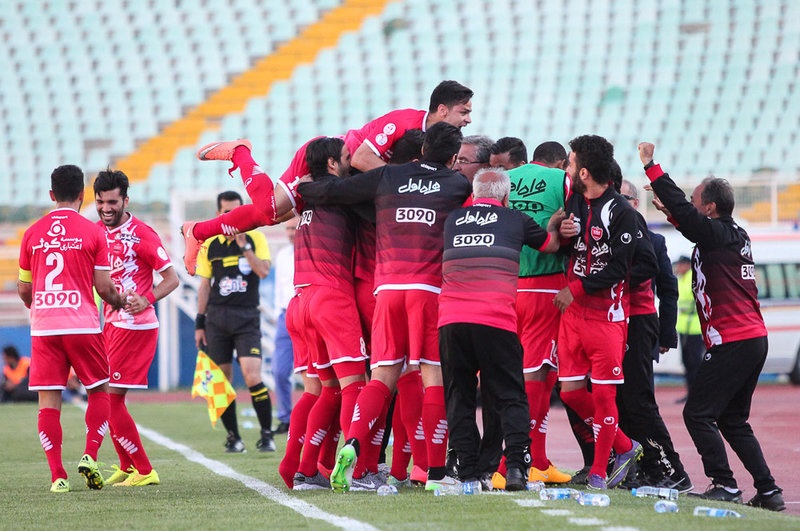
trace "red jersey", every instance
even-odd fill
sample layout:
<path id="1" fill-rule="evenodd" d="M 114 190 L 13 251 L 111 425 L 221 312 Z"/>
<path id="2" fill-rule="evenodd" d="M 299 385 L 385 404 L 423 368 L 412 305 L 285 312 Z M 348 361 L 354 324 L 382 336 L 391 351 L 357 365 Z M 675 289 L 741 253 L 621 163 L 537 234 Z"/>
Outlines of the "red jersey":
<path id="1" fill-rule="evenodd" d="M 292 204 L 296 212 L 302 211 L 304 207 L 304 203 L 301 197 L 297 193 L 296 188 L 301 178 L 306 175 L 311 174 L 306 161 L 306 149 L 309 143 L 321 137 L 318 136 L 311 139 L 301 146 L 294 155 L 287 170 L 283 173 L 278 181 L 278 185 L 284 189 Z"/>
<path id="2" fill-rule="evenodd" d="M 111 269 L 111 276 L 119 293 L 123 293 L 129 289 L 142 296 L 152 295 L 154 271 L 161 272 L 173 265 L 157 233 L 149 226 L 129 213 L 129 219 L 116 228 L 105 227 L 100 220 L 96 223 L 105 231 Z M 123 309 L 114 311 L 108 304 L 104 304 L 105 312 L 105 322 L 113 324 L 117 327 L 136 330 L 157 328 L 159 325 L 154 306 L 150 305 L 142 312 L 132 316 Z"/>
<path id="3" fill-rule="evenodd" d="M 314 285 L 328 286 L 353 292 L 353 267 L 356 233 L 356 215 L 344 207 L 334 206 L 309 205 L 302 213 L 297 229 L 294 254 L 294 283 L 296 287 Z M 321 183 L 338 180 L 335 176 L 327 175 L 316 178 L 315 182 Z"/>
<path id="4" fill-rule="evenodd" d="M 348 131 L 345 137 L 345 142 L 352 155 L 363 142 L 367 144 L 373 152 L 385 162 L 388 163 L 392 155 L 392 148 L 395 142 L 403 136 L 409 129 L 421 129 L 424 133 L 428 112 L 423 110 L 407 109 L 398 109 L 390 112 L 369 122 L 361 128 Z"/>
<path id="5" fill-rule="evenodd" d="M 31 336 L 41 336 L 100 333 L 99 313 L 93 295 L 94 270 L 109 270 L 108 250 L 102 229 L 71 208 L 58 208 L 43 217 L 26 230 L 23 237 L 19 256 L 20 281 L 32 283 Z"/>

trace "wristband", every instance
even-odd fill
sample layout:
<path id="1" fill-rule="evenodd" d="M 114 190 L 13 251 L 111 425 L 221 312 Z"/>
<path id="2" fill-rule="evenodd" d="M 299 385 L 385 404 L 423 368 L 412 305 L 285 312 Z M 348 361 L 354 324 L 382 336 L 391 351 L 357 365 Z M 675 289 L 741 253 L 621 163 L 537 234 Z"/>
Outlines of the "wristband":
<path id="1" fill-rule="evenodd" d="M 644 170 L 646 171 L 652 167 L 656 165 L 655 164 L 654 160 L 652 160 L 645 165 L 644 166 Z"/>
<path id="2" fill-rule="evenodd" d="M 205 329 L 206 319 L 206 315 L 204 314 L 199 313 L 196 315 L 195 322 L 195 330 L 203 330 Z"/>
<path id="3" fill-rule="evenodd" d="M 149 293 L 145 295 L 146 300 L 152 305 L 154 304 L 156 299 L 155 298 L 154 294 L 151 292 L 149 292 Z"/>
<path id="4" fill-rule="evenodd" d="M 253 250 L 253 246 L 249 243 L 246 243 L 242 248 L 242 252 L 251 251 Z"/>

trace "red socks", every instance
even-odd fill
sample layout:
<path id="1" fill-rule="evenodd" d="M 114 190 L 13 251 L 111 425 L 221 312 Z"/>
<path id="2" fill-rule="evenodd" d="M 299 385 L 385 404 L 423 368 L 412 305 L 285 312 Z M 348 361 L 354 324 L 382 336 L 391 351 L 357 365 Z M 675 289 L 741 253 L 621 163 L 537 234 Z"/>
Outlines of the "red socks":
<path id="1" fill-rule="evenodd" d="M 55 481 L 60 478 L 67 479 L 68 477 L 67 473 L 63 466 L 62 459 L 62 447 L 63 437 L 62 428 L 60 422 L 60 410 L 53 408 L 44 408 L 39 410 L 37 424 L 40 442 L 45 453 L 51 473 L 51 481 Z"/>
<path id="2" fill-rule="evenodd" d="M 321 446 L 332 426 L 334 419 L 338 416 L 341 405 L 341 390 L 338 386 L 334 387 L 323 386 L 320 395 L 309 414 L 302 450 L 300 465 L 298 471 L 307 476 L 316 475 Z"/>
<path id="3" fill-rule="evenodd" d="M 97 460 L 98 452 L 109 426 L 110 406 L 109 394 L 105 392 L 96 391 L 89 394 L 87 400 L 87 409 L 85 414 L 86 434 L 86 441 L 84 453 Z"/>
<path id="4" fill-rule="evenodd" d="M 287 435 L 287 440 L 286 451 L 284 457 L 279 465 L 279 474 L 290 490 L 293 486 L 293 479 L 294 475 L 298 470 L 309 413 L 317 400 L 318 396 L 308 392 L 304 392 L 293 408 L 290 419 L 289 431 Z"/>
<path id="5" fill-rule="evenodd" d="M 143 447 L 136 425 L 125 404 L 125 395 L 110 393 L 111 412 L 109 419 L 113 443 L 120 460 L 120 470 L 127 471 L 132 464 L 140 474 L 147 475 L 152 471 L 152 467 Z"/>
<path id="6" fill-rule="evenodd" d="M 428 467 L 428 459 L 424 431 L 422 427 L 422 406 L 424 394 L 420 371 L 415 370 L 402 375 L 397 384 L 398 401 L 396 405 L 400 410 L 403 425 L 405 429 L 415 465 L 427 471 Z"/>
<path id="7" fill-rule="evenodd" d="M 353 414 L 359 394 L 366 385 L 366 381 L 359 381 L 349 384 L 341 390 L 341 411 L 339 421 L 346 441 L 350 437 L 349 432 Z"/>
<path id="8" fill-rule="evenodd" d="M 444 386 L 430 386 L 425 388 L 422 409 L 422 421 L 425 435 L 428 461 L 428 469 L 442 467 L 446 465 L 446 458 L 448 437 L 444 390 Z"/>
<path id="9" fill-rule="evenodd" d="M 547 395 L 547 381 L 532 381 L 525 381 L 525 388 L 529 407 L 530 429 L 529 435 L 531 440 L 530 452 L 531 454 L 531 465 L 540 470 L 546 470 L 549 466 L 546 453 L 546 447 L 547 415 L 549 411 L 549 395 Z"/>
<path id="10" fill-rule="evenodd" d="M 393 411 L 392 427 L 393 433 L 393 442 L 391 468 L 390 474 L 395 478 L 402 481 L 408 477 L 408 467 L 411 460 L 412 453 L 407 434 L 404 426 L 402 420 L 399 395 L 396 399 L 395 407 Z"/>

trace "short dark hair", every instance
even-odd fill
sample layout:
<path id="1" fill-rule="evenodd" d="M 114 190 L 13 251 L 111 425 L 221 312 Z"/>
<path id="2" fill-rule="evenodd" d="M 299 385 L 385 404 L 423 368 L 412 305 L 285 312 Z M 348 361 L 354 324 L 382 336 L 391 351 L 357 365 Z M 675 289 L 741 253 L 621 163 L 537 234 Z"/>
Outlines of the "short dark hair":
<path id="1" fill-rule="evenodd" d="M 571 140 L 569 144 L 571 149 L 575 154 L 575 160 L 577 169 L 586 168 L 590 173 L 594 181 L 599 184 L 606 184 L 611 182 L 611 175 L 612 163 L 614 159 L 614 150 L 613 145 L 604 138 L 597 135 L 582 135 Z"/>
<path id="2" fill-rule="evenodd" d="M 465 104 L 470 101 L 474 94 L 472 90 L 457 82 L 452 80 L 445 80 L 438 84 L 431 93 L 429 105 L 429 112 L 433 113 L 437 111 L 438 107 L 442 104 L 449 108 L 459 104 Z"/>
<path id="3" fill-rule="evenodd" d="M 243 200 L 241 195 L 235 191 L 225 191 L 218 194 L 217 199 L 217 210 L 218 212 L 222 210 L 222 201 L 239 201 L 240 204 L 243 204 Z"/>
<path id="4" fill-rule="evenodd" d="M 701 195 L 701 200 L 703 204 L 716 203 L 717 214 L 721 216 L 731 216 L 735 205 L 734 192 L 730 184 L 726 179 L 709 176 L 700 183 L 704 186 Z"/>
<path id="5" fill-rule="evenodd" d="M 78 166 L 72 165 L 63 165 L 54 169 L 51 175 L 51 190 L 57 202 L 73 202 L 77 200 L 84 189 L 85 184 L 83 171 Z"/>
<path id="6" fill-rule="evenodd" d="M 129 185 L 129 180 L 125 173 L 119 170 L 112 170 L 108 167 L 107 169 L 99 172 L 96 177 L 93 184 L 94 193 L 97 194 L 103 192 L 110 191 L 119 188 L 121 197 L 126 198 Z"/>
<path id="7" fill-rule="evenodd" d="M 403 164 L 417 159 L 421 159 L 421 152 L 425 134 L 421 129 L 408 129 L 401 138 L 396 141 L 392 147 L 392 154 L 389 162 L 392 164 Z"/>
<path id="8" fill-rule="evenodd" d="M 491 138 L 485 135 L 471 135 L 463 137 L 462 145 L 472 145 L 477 147 L 475 152 L 476 162 L 484 163 L 484 164 L 489 162 L 489 157 L 491 152 L 491 148 L 494 142 Z"/>
<path id="9" fill-rule="evenodd" d="M 341 153 L 344 142 L 340 137 L 320 137 L 310 142 L 306 148 L 306 161 L 312 177 L 316 177 L 328 174 L 328 159 L 332 157 L 336 162 L 341 162 Z"/>
<path id="10" fill-rule="evenodd" d="M 12 345 L 6 345 L 3 349 L 3 353 L 11 358 L 15 360 L 19 360 L 21 356 L 20 355 L 17 349 Z"/>
<path id="11" fill-rule="evenodd" d="M 610 172 L 610 181 L 613 185 L 614 189 L 619 193 L 621 192 L 621 186 L 623 181 L 623 177 L 621 168 L 616 160 L 612 160 Z"/>
<path id="12" fill-rule="evenodd" d="M 567 154 L 565 148 L 559 142 L 553 141 L 546 141 L 537 146 L 534 151 L 532 161 L 547 164 L 554 164 L 559 161 L 567 159 Z"/>
<path id="13" fill-rule="evenodd" d="M 509 153 L 509 161 L 513 164 L 523 164 L 527 162 L 527 149 L 524 143 L 521 139 L 514 137 L 502 137 L 495 142 L 491 148 L 491 154 L 498 155 L 504 153 Z"/>
<path id="14" fill-rule="evenodd" d="M 460 148 L 463 136 L 459 128 L 445 122 L 438 122 L 429 128 L 426 133 L 423 145 L 423 159 L 434 163 L 447 164 L 453 156 L 457 154 Z"/>

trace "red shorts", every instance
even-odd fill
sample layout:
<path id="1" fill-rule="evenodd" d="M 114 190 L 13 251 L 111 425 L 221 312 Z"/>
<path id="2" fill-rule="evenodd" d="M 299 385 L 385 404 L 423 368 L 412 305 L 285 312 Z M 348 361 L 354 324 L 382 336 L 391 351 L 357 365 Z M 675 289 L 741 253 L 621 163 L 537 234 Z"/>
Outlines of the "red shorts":
<path id="1" fill-rule="evenodd" d="M 111 324 L 106 324 L 103 333 L 108 360 L 110 378 L 109 387 L 148 389 L 148 372 L 155 356 L 158 339 L 158 328 L 139 330 L 132 330 L 118 327 Z"/>
<path id="2" fill-rule="evenodd" d="M 355 376 L 365 373 L 366 346 L 361 333 L 360 321 L 353 294 L 328 286 L 311 285 L 298 290 L 298 299 L 299 334 L 308 352 L 309 360 L 313 365 L 322 380 L 327 380 L 336 377 Z"/>
<path id="3" fill-rule="evenodd" d="M 380 290 L 377 295 L 373 326 L 371 367 L 388 366 L 406 362 L 410 365 L 417 365 L 421 363 L 440 365 L 438 342 L 438 294 L 423 290 Z"/>
<path id="4" fill-rule="evenodd" d="M 374 292 L 374 279 L 368 280 L 355 278 L 355 292 L 356 302 L 360 318 L 362 328 L 363 336 L 368 347 L 370 345 L 376 299 Z"/>
<path id="5" fill-rule="evenodd" d="M 29 389 L 33 391 L 44 390 L 65 390 L 71 366 L 85 388 L 92 389 L 109 381 L 109 368 L 103 345 L 102 334 L 97 334 L 83 334 L 44 336 L 32 336 L 32 341 Z"/>
<path id="6" fill-rule="evenodd" d="M 559 381 L 578 381 L 590 374 L 592 383 L 605 384 L 622 384 L 624 380 L 622 366 L 627 334 L 627 321 L 611 322 L 596 320 L 588 320 L 567 309 L 561 319 L 559 338 Z"/>
<path id="7" fill-rule="evenodd" d="M 547 291 L 518 291 L 516 299 L 518 334 L 524 351 L 523 368 L 523 373 L 532 373 L 547 365 L 558 369 L 557 344 L 561 314 L 557 307 L 553 304 L 555 293 Z"/>
<path id="8" fill-rule="evenodd" d="M 301 333 L 302 327 L 300 320 L 298 295 L 296 295 L 288 302 L 285 319 L 286 327 L 292 341 L 293 353 L 293 370 L 295 374 L 301 373 L 307 371 L 311 372 L 308 376 L 316 375 L 316 370 L 309 371 L 310 367 L 308 349 L 304 341 Z"/>

